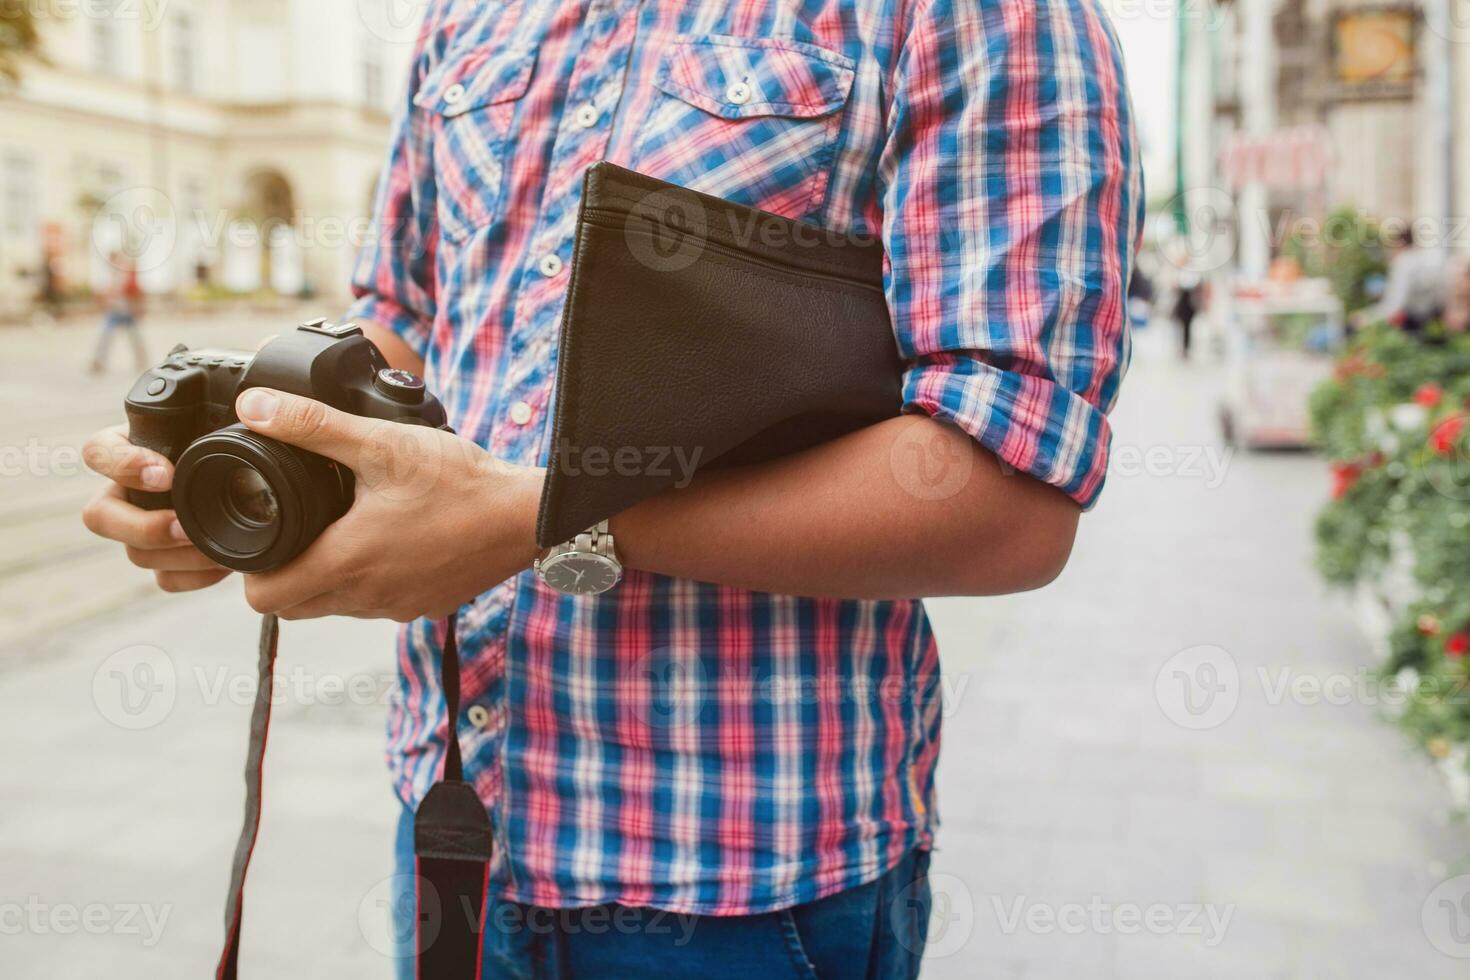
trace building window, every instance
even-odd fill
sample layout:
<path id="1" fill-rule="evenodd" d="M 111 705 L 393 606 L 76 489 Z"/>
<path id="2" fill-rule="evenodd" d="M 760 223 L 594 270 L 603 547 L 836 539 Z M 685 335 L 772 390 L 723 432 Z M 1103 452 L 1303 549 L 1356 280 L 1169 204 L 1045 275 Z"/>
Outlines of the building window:
<path id="1" fill-rule="evenodd" d="M 37 172 L 34 159 L 18 150 L 5 153 L 3 163 L 4 217 L 3 223 L 6 236 L 10 238 L 29 238 L 34 235 L 37 223 Z"/>
<path id="2" fill-rule="evenodd" d="M 180 10 L 175 15 L 173 27 L 173 54 L 175 81 L 179 90 L 191 94 L 197 90 L 197 66 L 196 49 L 198 41 L 193 15 L 187 11 Z"/>
<path id="3" fill-rule="evenodd" d="M 363 38 L 361 71 L 362 101 L 368 107 L 379 109 L 385 105 L 384 68 L 384 57 L 381 43 L 375 37 L 367 36 Z"/>
<path id="4" fill-rule="evenodd" d="M 107 162 L 99 162 L 96 168 L 97 183 L 105 198 L 110 198 L 123 190 L 124 177 L 122 171 L 117 165 Z"/>
<path id="5" fill-rule="evenodd" d="M 91 23 L 92 31 L 92 57 L 94 70 L 104 74 L 113 75 L 120 75 L 120 50 L 116 12 L 117 0 L 97 0 L 92 9 Z"/>

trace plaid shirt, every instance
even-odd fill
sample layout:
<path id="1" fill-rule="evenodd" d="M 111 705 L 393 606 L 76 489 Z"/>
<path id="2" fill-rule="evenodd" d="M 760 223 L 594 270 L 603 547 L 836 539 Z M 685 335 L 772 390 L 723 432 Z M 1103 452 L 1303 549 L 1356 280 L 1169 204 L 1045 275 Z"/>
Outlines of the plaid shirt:
<path id="1" fill-rule="evenodd" d="M 1097 0 L 516 0 L 432 0 L 376 205 L 379 230 L 357 268 L 355 316 L 389 326 L 419 353 L 457 431 L 510 462 L 544 465 L 569 252 L 584 169 L 600 158 L 742 203 L 833 228 L 882 235 L 895 340 L 906 363 L 902 407 L 954 423 L 1006 463 L 1091 505 L 1103 484 L 1110 436 L 1107 418 L 1129 356 L 1124 303 L 1144 198 L 1119 46 Z M 465 714 L 456 720 L 469 776 L 492 812 L 500 845 L 493 873 L 505 898 L 560 908 L 615 901 L 701 914 L 749 914 L 805 902 L 876 879 L 909 849 L 931 843 L 940 719 L 937 651 L 920 602 L 816 601 L 633 572 L 612 593 L 584 599 L 554 594 L 527 571 L 461 610 Z M 389 754 L 402 800 L 415 804 L 440 771 L 447 728 L 435 667 L 443 638 L 424 620 L 400 634 L 401 685 L 390 717 Z"/>

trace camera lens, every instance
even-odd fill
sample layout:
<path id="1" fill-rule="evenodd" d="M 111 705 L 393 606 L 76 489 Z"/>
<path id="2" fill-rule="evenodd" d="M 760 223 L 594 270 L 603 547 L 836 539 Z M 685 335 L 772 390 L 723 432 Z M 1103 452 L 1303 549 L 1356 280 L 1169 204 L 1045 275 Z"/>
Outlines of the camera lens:
<path id="1" fill-rule="evenodd" d="M 272 525 L 279 519 L 280 509 L 278 500 L 263 476 L 255 469 L 243 464 L 230 473 L 227 479 L 225 502 L 234 516 L 244 523 L 263 527 Z"/>
<path id="2" fill-rule="evenodd" d="M 351 502 L 353 487 L 351 471 L 325 458 L 259 435 L 238 423 L 203 436 L 190 445 L 178 462 L 172 494 L 178 519 L 193 543 L 207 556 L 225 567 L 248 572 L 266 571 L 289 562 L 307 548 L 325 528 L 344 514 Z"/>

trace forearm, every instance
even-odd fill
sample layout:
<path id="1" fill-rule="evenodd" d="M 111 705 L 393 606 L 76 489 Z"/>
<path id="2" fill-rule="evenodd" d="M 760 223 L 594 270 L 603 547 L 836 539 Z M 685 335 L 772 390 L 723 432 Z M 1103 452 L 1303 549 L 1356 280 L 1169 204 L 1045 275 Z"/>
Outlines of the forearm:
<path id="1" fill-rule="evenodd" d="M 923 416 L 907 416 L 876 425 L 806 452 L 761 465 L 700 473 L 687 488 L 669 491 L 614 518 L 611 525 L 622 561 L 631 568 L 760 591 L 821 597 L 880 598 L 1002 594 L 1040 587 L 1053 579 L 1067 561 L 1080 510 L 1062 493 L 1026 476 L 1010 472 L 962 432 Z"/>

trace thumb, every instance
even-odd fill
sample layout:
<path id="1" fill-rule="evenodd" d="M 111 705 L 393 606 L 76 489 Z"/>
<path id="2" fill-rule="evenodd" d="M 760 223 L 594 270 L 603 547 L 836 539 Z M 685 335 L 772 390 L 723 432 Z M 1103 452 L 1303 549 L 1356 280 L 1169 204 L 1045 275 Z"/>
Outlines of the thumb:
<path id="1" fill-rule="evenodd" d="M 236 402 L 236 413 L 244 424 L 253 431 L 332 459 L 351 467 L 361 454 L 362 446 L 369 434 L 367 420 L 332 408 L 318 401 L 266 388 L 255 387 L 241 393 Z"/>

